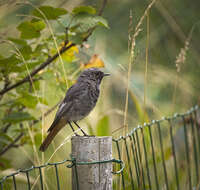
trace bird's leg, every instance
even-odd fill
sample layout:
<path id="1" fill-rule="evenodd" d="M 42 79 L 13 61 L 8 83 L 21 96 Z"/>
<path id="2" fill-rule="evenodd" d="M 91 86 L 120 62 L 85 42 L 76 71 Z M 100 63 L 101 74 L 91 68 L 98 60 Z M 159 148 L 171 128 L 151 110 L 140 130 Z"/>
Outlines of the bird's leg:
<path id="1" fill-rule="evenodd" d="M 68 122 L 72 130 L 76 136 L 81 136 L 77 134 L 74 129 L 71 123 L 69 122 Z"/>
<path id="2" fill-rule="evenodd" d="M 75 122 L 74 123 L 81 131 L 84 135 L 85 136 L 89 136 L 89 135 L 85 133 L 79 125 Z"/>

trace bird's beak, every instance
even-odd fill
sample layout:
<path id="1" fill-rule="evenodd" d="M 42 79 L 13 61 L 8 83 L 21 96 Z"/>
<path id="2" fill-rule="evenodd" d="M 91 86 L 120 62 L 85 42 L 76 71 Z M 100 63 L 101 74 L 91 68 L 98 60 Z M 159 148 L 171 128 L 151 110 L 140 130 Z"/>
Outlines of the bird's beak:
<path id="1" fill-rule="evenodd" d="M 110 74 L 108 73 L 104 73 L 104 76 L 110 76 Z"/>

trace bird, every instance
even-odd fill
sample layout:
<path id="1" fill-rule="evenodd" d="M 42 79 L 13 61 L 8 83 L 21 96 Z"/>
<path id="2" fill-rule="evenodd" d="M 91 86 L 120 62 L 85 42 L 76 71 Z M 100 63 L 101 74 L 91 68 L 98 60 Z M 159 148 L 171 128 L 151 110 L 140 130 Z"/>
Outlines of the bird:
<path id="1" fill-rule="evenodd" d="M 99 68 L 88 68 L 83 71 L 78 78 L 76 83 L 73 85 L 68 89 L 64 98 L 60 104 L 56 113 L 54 120 L 48 130 L 48 134 L 47 136 L 41 145 L 39 149 L 40 151 L 44 152 L 48 147 L 54 138 L 57 134 L 65 125 L 69 124 L 69 125 L 76 136 L 80 136 L 75 132 L 73 125 L 72 127 L 72 123 L 73 123 L 80 129 L 84 136 L 88 136 L 76 122 L 84 118 L 92 111 L 95 106 L 99 96 L 100 92 L 100 85 L 102 80 L 105 76 L 109 76 L 110 74 L 102 72 Z"/>

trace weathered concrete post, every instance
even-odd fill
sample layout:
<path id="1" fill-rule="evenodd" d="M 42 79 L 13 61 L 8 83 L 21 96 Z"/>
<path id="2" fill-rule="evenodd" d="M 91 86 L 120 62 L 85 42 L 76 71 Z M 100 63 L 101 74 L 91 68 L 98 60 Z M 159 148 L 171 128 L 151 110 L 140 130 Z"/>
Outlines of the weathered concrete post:
<path id="1" fill-rule="evenodd" d="M 76 162 L 90 162 L 107 160 L 111 160 L 112 158 L 112 137 L 95 137 L 79 136 L 76 136 L 72 137 L 72 158 L 76 158 Z M 112 164 L 110 161 L 109 163 L 105 163 L 88 165 L 77 165 L 77 170 L 79 186 L 79 190 L 112 190 Z M 77 182 L 75 172 L 75 167 L 73 167 L 72 172 L 72 190 L 77 190 Z"/>

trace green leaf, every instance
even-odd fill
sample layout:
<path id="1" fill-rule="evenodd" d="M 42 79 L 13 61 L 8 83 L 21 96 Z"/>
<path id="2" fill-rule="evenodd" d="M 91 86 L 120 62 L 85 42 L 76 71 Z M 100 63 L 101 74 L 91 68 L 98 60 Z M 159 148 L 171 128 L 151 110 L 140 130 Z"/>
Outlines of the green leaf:
<path id="1" fill-rule="evenodd" d="M 78 44 L 82 44 L 84 37 L 84 36 L 80 34 L 75 34 L 77 35 L 70 35 L 69 37 L 69 41 L 78 45 Z"/>
<path id="2" fill-rule="evenodd" d="M 27 63 L 22 63 L 22 64 L 17 66 L 15 69 L 16 72 L 22 72 L 27 71 L 27 67 L 29 70 L 32 69 L 41 63 L 42 62 L 35 60 L 37 61 L 34 61 L 30 60 L 30 61 L 25 62 Z"/>
<path id="3" fill-rule="evenodd" d="M 7 122 L 8 123 L 18 123 L 24 121 L 30 120 L 34 120 L 35 118 L 28 113 L 26 112 L 13 112 L 8 115 L 4 117 L 2 121 L 5 123 Z"/>
<path id="4" fill-rule="evenodd" d="M 48 57 L 48 50 L 47 49 L 48 45 L 44 43 L 39 43 L 41 44 L 38 44 L 36 48 L 34 50 L 32 56 L 37 57 L 40 59 L 44 59 L 44 56 L 42 55 L 47 55 Z"/>
<path id="5" fill-rule="evenodd" d="M 46 17 L 46 19 L 50 20 L 54 20 L 59 18 L 59 17 L 68 13 L 66 9 L 62 8 L 56 8 L 49 6 L 43 6 L 39 7 L 39 11 L 38 9 L 33 10 L 32 14 L 35 16 L 36 16 L 43 19 Z"/>
<path id="6" fill-rule="evenodd" d="M 29 108 L 35 108 L 38 102 L 38 98 L 37 97 L 24 92 L 20 98 L 18 98 L 17 102 L 19 102 L 25 106 Z"/>
<path id="7" fill-rule="evenodd" d="M 32 52 L 32 50 L 30 46 L 28 45 L 24 46 L 18 50 L 20 51 L 20 52 L 23 57 L 24 60 L 26 60 L 30 59 Z"/>
<path id="8" fill-rule="evenodd" d="M 40 103 L 47 105 L 48 105 L 48 103 L 46 99 L 41 97 L 38 98 Z"/>
<path id="9" fill-rule="evenodd" d="M 20 143 L 23 144 L 31 144 L 32 146 L 32 142 L 29 135 L 25 135 L 20 139 Z M 28 134 L 28 133 L 29 132 L 25 133 Z"/>
<path id="10" fill-rule="evenodd" d="M 14 43 L 18 46 L 20 47 L 28 45 L 27 44 L 27 42 L 25 40 L 16 38 L 9 37 L 8 40 L 13 42 Z"/>
<path id="11" fill-rule="evenodd" d="M 30 59 L 32 52 L 32 50 L 30 46 L 28 45 L 26 45 L 24 46 L 19 49 L 18 49 L 20 53 L 20 55 L 16 55 L 14 54 L 7 58 L 4 58 L 0 59 L 0 66 L 1 70 L 7 74 L 7 73 L 14 72 L 18 72 L 26 70 L 25 64 L 23 64 L 23 61 L 26 60 Z M 22 64 L 22 68 L 21 66 Z"/>
<path id="12" fill-rule="evenodd" d="M 40 88 L 40 81 L 38 80 L 34 81 L 33 80 L 34 87 L 37 92 Z M 40 100 L 39 99 L 39 101 L 40 101 Z"/>
<path id="13" fill-rule="evenodd" d="M 21 33 L 21 38 L 25 39 L 29 39 L 38 38 L 40 35 L 40 31 L 42 31 L 45 27 L 45 23 L 41 20 L 37 21 L 25 21 L 22 23 L 17 27 L 18 29 Z"/>
<path id="14" fill-rule="evenodd" d="M 110 135 L 109 124 L 109 117 L 107 116 L 105 116 L 99 120 L 97 124 L 97 136 L 106 136 Z"/>
<path id="15" fill-rule="evenodd" d="M 96 9 L 91 6 L 78 6 L 80 7 L 75 7 L 72 12 L 72 13 L 77 14 L 81 13 L 96 14 Z"/>
<path id="16" fill-rule="evenodd" d="M 19 59 L 16 58 L 15 55 L 11 55 L 10 57 L 0 59 L 0 67 L 7 67 L 12 65 L 10 64 L 14 65 L 20 62 Z"/>
<path id="17" fill-rule="evenodd" d="M 8 73 L 15 71 L 16 67 L 17 64 L 21 62 L 19 59 L 17 59 L 15 55 L 11 55 L 10 57 L 6 58 L 0 59 L 0 68 L 1 72 L 3 72 L 7 74 Z"/>
<path id="18" fill-rule="evenodd" d="M 70 29 L 72 32 L 80 33 L 84 33 L 89 31 L 88 30 L 95 27 L 99 25 L 99 26 L 103 26 L 108 28 L 108 24 L 106 20 L 102 17 L 98 16 L 94 16 L 86 13 L 80 13 L 75 16 L 73 21 L 72 26 Z"/>
<path id="19" fill-rule="evenodd" d="M 6 134 L 1 132 L 0 135 L 0 141 L 1 143 L 0 144 L 3 145 L 5 145 L 13 141 L 13 139 L 9 136 Z M 0 147 L 3 148 L 1 146 Z"/>
<path id="20" fill-rule="evenodd" d="M 23 84 L 25 85 L 21 85 L 16 88 L 17 95 L 16 93 L 15 96 L 16 94 L 15 99 L 17 96 L 17 98 L 21 97 L 24 92 L 29 92 L 30 88 L 30 84 L 28 83 Z"/>
<path id="21" fill-rule="evenodd" d="M 109 26 L 107 20 L 100 16 L 96 16 L 95 19 L 97 23 L 101 26 L 103 26 L 107 28 L 109 28 Z"/>

